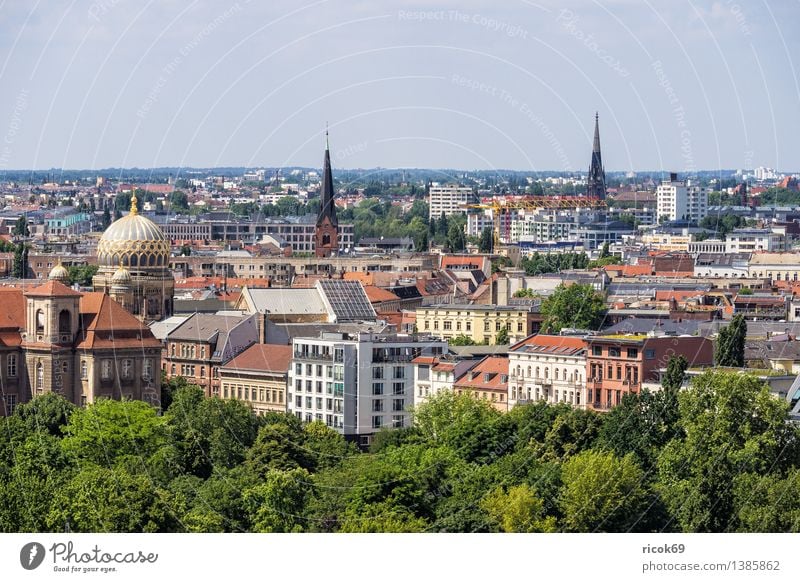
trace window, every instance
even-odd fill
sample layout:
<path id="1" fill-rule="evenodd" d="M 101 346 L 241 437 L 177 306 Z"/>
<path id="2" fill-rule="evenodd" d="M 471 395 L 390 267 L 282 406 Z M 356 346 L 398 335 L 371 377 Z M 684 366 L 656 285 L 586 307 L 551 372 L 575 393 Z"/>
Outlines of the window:
<path id="1" fill-rule="evenodd" d="M 315 399 L 316 408 L 320 410 L 323 408 L 323 398 L 319 397 Z"/>
<path id="2" fill-rule="evenodd" d="M 17 395 L 9 394 L 10 395 L 5 395 L 4 399 L 5 411 L 6 416 L 12 415 L 17 405 Z"/>
<path id="3" fill-rule="evenodd" d="M 38 362 L 36 366 L 36 387 L 37 391 L 43 390 L 44 382 L 44 368 L 42 363 Z"/>
<path id="4" fill-rule="evenodd" d="M 322 381 L 316 381 L 316 386 L 315 384 L 316 389 L 316 392 L 321 394 L 323 391 L 323 385 Z"/>
<path id="5" fill-rule="evenodd" d="M 405 394 L 405 384 L 402 382 L 396 382 L 394 383 L 393 384 L 393 389 L 392 393 L 395 395 L 401 395 Z"/>
<path id="6" fill-rule="evenodd" d="M 375 412 L 383 412 L 383 400 L 381 399 L 373 399 L 372 404 L 372 411 Z"/>
<path id="7" fill-rule="evenodd" d="M 130 378 L 132 375 L 132 359 L 123 359 L 122 364 L 122 378 Z"/>
<path id="8" fill-rule="evenodd" d="M 488 320 L 484 322 L 484 330 L 485 332 L 489 332 L 490 330 L 490 323 Z"/>
<path id="9" fill-rule="evenodd" d="M 424 328 L 425 330 L 429 330 L 430 328 L 430 322 L 429 320 L 425 320 L 424 324 Z"/>
<path id="10" fill-rule="evenodd" d="M 302 375 L 302 364 L 296 363 L 295 366 L 295 374 L 298 375 Z"/>
<path id="11" fill-rule="evenodd" d="M 592 346 L 592 355 L 595 356 L 601 356 L 602 354 L 602 347 L 600 346 Z"/>
<path id="12" fill-rule="evenodd" d="M 517 325 L 517 332 L 522 332 L 523 330 L 523 324 L 522 322 L 518 322 Z"/>
<path id="13" fill-rule="evenodd" d="M 295 407 L 300 408 L 302 407 L 302 397 L 300 396 L 295 396 Z"/>
<path id="14" fill-rule="evenodd" d="M 402 428 L 404 425 L 404 417 L 401 415 L 393 415 L 392 418 L 392 426 L 395 428 Z"/>
<path id="15" fill-rule="evenodd" d="M 383 383 L 377 382 L 376 382 L 372 384 L 372 394 L 375 395 L 383 395 Z"/>
<path id="16" fill-rule="evenodd" d="M 305 400 L 305 407 L 310 409 L 312 406 L 313 399 L 312 398 L 307 396 Z"/>
<path id="17" fill-rule="evenodd" d="M 608 353 L 609 357 L 620 357 L 620 348 L 618 347 L 611 347 L 608 349 Z"/>
<path id="18" fill-rule="evenodd" d="M 143 379 L 149 379 L 152 377 L 153 369 L 153 362 L 149 359 L 145 359 L 143 362 Z"/>
<path id="19" fill-rule="evenodd" d="M 384 377 L 384 369 L 381 367 L 374 367 L 373 369 L 373 373 L 372 375 L 373 379 L 383 379 Z"/>
<path id="20" fill-rule="evenodd" d="M 36 325 L 36 333 L 44 333 L 44 314 L 41 309 L 36 311 L 35 321 Z"/>
<path id="21" fill-rule="evenodd" d="M 71 313 L 67 310 L 61 310 L 59 314 L 59 333 L 71 333 Z"/>
<path id="22" fill-rule="evenodd" d="M 467 321 L 466 324 L 466 331 L 472 331 L 471 321 Z"/>
<path id="23" fill-rule="evenodd" d="M 404 409 L 405 403 L 404 399 L 393 399 L 392 404 L 392 410 L 395 412 L 402 412 Z"/>
<path id="24" fill-rule="evenodd" d="M 446 331 L 450 331 L 452 328 L 452 322 L 449 320 L 447 320 L 443 322 L 443 329 Z"/>
<path id="25" fill-rule="evenodd" d="M 393 378 L 396 379 L 400 379 L 405 378 L 405 368 L 402 366 L 394 366 L 393 371 Z"/>
<path id="26" fill-rule="evenodd" d="M 646 350 L 645 351 L 645 358 L 648 359 L 655 359 L 655 350 L 653 349 L 648 349 Z"/>
<path id="27" fill-rule="evenodd" d="M 82 360 L 80 364 L 80 375 L 81 379 L 87 379 L 88 377 L 88 368 L 86 360 Z"/>
<path id="28" fill-rule="evenodd" d="M 101 365 L 101 378 L 107 380 L 111 378 L 112 372 L 112 362 L 108 359 L 103 359 Z M 173 366 L 173 374 L 174 372 L 174 364 Z"/>
<path id="29" fill-rule="evenodd" d="M 627 357 L 632 359 L 636 359 L 638 356 L 638 349 L 634 348 L 628 348 L 627 351 Z"/>
<path id="30" fill-rule="evenodd" d="M 383 417 L 381 416 L 373 416 L 372 419 L 372 427 L 376 429 L 382 428 L 383 424 Z"/>
<path id="31" fill-rule="evenodd" d="M 7 360 L 7 377 L 17 377 L 17 354 L 9 354 Z"/>

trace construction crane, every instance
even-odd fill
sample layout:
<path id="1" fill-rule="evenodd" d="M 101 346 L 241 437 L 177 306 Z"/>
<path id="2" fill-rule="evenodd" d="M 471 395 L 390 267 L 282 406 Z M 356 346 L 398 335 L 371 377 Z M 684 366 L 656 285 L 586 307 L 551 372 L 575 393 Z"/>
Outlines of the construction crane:
<path id="1" fill-rule="evenodd" d="M 522 196 L 504 196 L 485 199 L 479 204 L 466 205 L 468 209 L 492 210 L 494 247 L 500 245 L 502 239 L 509 240 L 510 234 L 511 212 L 518 210 L 531 210 L 546 209 L 565 210 L 581 208 L 603 208 L 607 206 L 605 200 L 596 197 L 580 196 L 549 196 L 526 195 Z"/>

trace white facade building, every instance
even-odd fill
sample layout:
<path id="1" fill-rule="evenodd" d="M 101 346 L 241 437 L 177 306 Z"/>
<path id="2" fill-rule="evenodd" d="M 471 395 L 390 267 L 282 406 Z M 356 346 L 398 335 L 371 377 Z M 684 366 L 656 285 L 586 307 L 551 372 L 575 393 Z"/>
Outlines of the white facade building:
<path id="1" fill-rule="evenodd" d="M 293 357 L 288 373 L 287 410 L 305 422 L 320 421 L 362 445 L 368 445 L 373 434 L 384 428 L 398 428 L 409 425 L 409 408 L 414 402 L 414 359 L 420 356 L 437 356 L 447 351 L 447 343 L 431 337 L 399 334 L 393 335 L 362 333 L 355 334 L 323 333 L 321 338 L 293 338 Z"/>
<path id="2" fill-rule="evenodd" d="M 424 403 L 430 398 L 444 391 L 452 391 L 454 383 L 468 371 L 479 363 L 479 359 L 469 360 L 456 360 L 433 356 L 422 356 L 414 359 L 414 405 L 418 406 Z"/>
<path id="3" fill-rule="evenodd" d="M 446 216 L 466 213 L 467 209 L 467 205 L 475 202 L 475 197 L 471 188 L 467 187 L 453 186 L 431 186 L 429 192 L 429 219 L 439 219 L 443 213 Z"/>
<path id="4" fill-rule="evenodd" d="M 768 229 L 737 229 L 727 234 L 725 242 L 725 251 L 727 254 L 745 252 L 750 253 L 758 251 L 782 251 L 786 250 L 785 241 L 785 237 Z"/>
<path id="5" fill-rule="evenodd" d="M 570 336 L 534 335 L 512 347 L 508 354 L 509 362 L 508 397 L 509 408 L 519 404 L 542 400 L 552 404 L 559 403 L 567 403 L 579 408 L 586 408 L 586 344 L 583 338 Z"/>
<path id="6" fill-rule="evenodd" d="M 663 181 L 657 188 L 657 215 L 659 220 L 666 215 L 670 221 L 683 220 L 698 221 L 703 219 L 708 213 L 708 188 L 688 185 L 685 181 L 677 181 L 677 174 L 672 173 L 669 180 Z"/>

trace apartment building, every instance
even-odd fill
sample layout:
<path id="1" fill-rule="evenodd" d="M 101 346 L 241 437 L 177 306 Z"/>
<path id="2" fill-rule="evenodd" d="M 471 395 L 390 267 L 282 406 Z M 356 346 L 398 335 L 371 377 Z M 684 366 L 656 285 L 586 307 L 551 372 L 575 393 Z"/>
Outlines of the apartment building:
<path id="1" fill-rule="evenodd" d="M 797 281 L 800 273 L 800 253 L 788 252 L 784 253 L 776 252 L 757 252 L 751 256 L 748 269 L 750 278 L 765 278 L 771 281 Z"/>
<path id="2" fill-rule="evenodd" d="M 442 186 L 430 187 L 429 192 L 429 219 L 439 219 L 443 215 L 448 216 L 466 213 L 468 204 L 475 203 L 477 200 L 471 188 L 452 185 Z"/>
<path id="3" fill-rule="evenodd" d="M 414 360 L 422 356 L 439 356 L 447 351 L 447 343 L 428 335 L 405 334 L 341 333 L 322 333 L 319 338 L 294 338 L 292 344 L 293 354 L 288 376 L 287 410 L 305 422 L 320 421 L 362 446 L 370 444 L 373 435 L 382 429 L 408 426 L 410 421 L 409 408 L 414 402 Z"/>
<path id="4" fill-rule="evenodd" d="M 750 253 L 759 251 L 778 252 L 786 250 L 786 241 L 784 236 L 769 229 L 737 229 L 727 234 L 725 241 L 725 253 Z"/>
<path id="5" fill-rule="evenodd" d="M 507 412 L 509 408 L 508 397 L 508 372 L 509 360 L 503 356 L 487 356 L 454 382 L 453 389 L 459 395 L 464 394 L 490 403 L 493 407 L 502 412 Z"/>
<path id="6" fill-rule="evenodd" d="M 509 364 L 508 403 L 509 407 L 536 401 L 545 401 L 551 404 L 566 403 L 579 408 L 586 408 L 586 340 L 582 337 L 539 334 L 529 337 L 510 348 L 508 358 Z"/>
<path id="7" fill-rule="evenodd" d="M 220 368 L 234 357 L 258 341 L 259 333 L 257 315 L 195 313 L 167 334 L 165 340 L 165 351 L 162 357 L 162 368 L 167 378 L 182 377 L 204 389 L 206 396 L 220 396 Z"/>
<path id="8" fill-rule="evenodd" d="M 658 370 L 666 367 L 671 357 L 683 355 L 689 362 L 690 367 L 710 366 L 713 362 L 713 345 L 711 340 L 703 337 L 687 336 L 655 336 L 635 334 L 615 334 L 610 335 L 587 336 L 585 340 L 587 344 L 586 367 L 587 389 L 587 406 L 591 409 L 604 411 L 618 405 L 626 393 L 640 393 L 643 382 L 657 382 L 659 378 Z"/>
<path id="9" fill-rule="evenodd" d="M 697 221 L 701 220 L 708 214 L 708 188 L 690 185 L 684 181 L 679 181 L 676 173 L 671 173 L 669 180 L 664 180 L 657 188 L 657 213 L 659 220 L 663 217 L 667 217 L 671 221 L 682 220 Z"/>
<path id="10" fill-rule="evenodd" d="M 478 363 L 478 360 L 470 359 L 461 359 L 448 355 L 441 356 L 421 356 L 413 359 L 414 369 L 414 405 L 417 406 L 424 403 L 430 398 L 444 391 L 452 390 L 455 382 L 459 379 Z"/>
<path id="11" fill-rule="evenodd" d="M 248 404 L 257 414 L 261 415 L 269 411 L 286 412 L 286 390 L 289 366 L 292 358 L 292 347 L 287 345 L 254 344 L 220 368 L 221 397 L 225 399 L 238 399 Z"/>
<path id="12" fill-rule="evenodd" d="M 539 315 L 532 306 L 518 305 L 475 305 L 444 304 L 419 307 L 416 311 L 417 331 L 446 339 L 451 339 L 458 336 L 467 336 L 476 343 L 495 344 L 499 332 L 505 328 L 511 343 L 518 341 L 533 333 L 540 320 Z"/>

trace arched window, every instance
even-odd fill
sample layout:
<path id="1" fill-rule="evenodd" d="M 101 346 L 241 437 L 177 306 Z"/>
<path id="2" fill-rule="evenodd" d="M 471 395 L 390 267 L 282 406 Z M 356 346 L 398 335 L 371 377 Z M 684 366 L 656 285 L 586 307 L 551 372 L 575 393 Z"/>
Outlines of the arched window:
<path id="1" fill-rule="evenodd" d="M 44 312 L 40 309 L 36 311 L 35 324 L 36 322 L 36 333 L 44 333 Z"/>
<path id="2" fill-rule="evenodd" d="M 36 366 L 36 390 L 42 390 L 44 385 L 44 368 L 42 363 L 38 362 Z"/>
<path id="3" fill-rule="evenodd" d="M 544 370 L 544 378 L 547 379 L 549 378 L 549 368 L 545 367 Z"/>
<path id="4" fill-rule="evenodd" d="M 527 368 L 527 377 L 531 378 L 531 368 L 529 365 Z"/>
<path id="5" fill-rule="evenodd" d="M 329 246 L 331 243 L 331 239 L 330 234 L 326 233 L 324 233 L 322 237 L 322 243 L 321 241 L 322 246 Z"/>
<path id="6" fill-rule="evenodd" d="M 557 368 L 555 368 L 554 373 L 554 378 L 555 380 L 559 380 L 559 369 Z"/>
<path id="7" fill-rule="evenodd" d="M 537 366 L 535 369 L 535 377 L 538 378 L 539 378 L 540 374 L 540 368 Z"/>
<path id="8" fill-rule="evenodd" d="M 59 323 L 58 325 L 59 333 L 71 333 L 71 313 L 67 310 L 61 310 L 59 314 Z"/>

